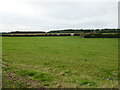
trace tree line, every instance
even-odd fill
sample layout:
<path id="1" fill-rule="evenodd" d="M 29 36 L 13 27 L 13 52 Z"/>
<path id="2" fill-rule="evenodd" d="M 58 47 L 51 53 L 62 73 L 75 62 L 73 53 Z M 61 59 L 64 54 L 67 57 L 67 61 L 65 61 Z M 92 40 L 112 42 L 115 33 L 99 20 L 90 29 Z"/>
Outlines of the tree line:
<path id="1" fill-rule="evenodd" d="M 119 33 L 120 31 L 120 29 L 68 29 L 64 30 L 57 30 L 47 32 L 49 33 L 89 33 L 93 32 L 98 33 Z"/>
<path id="2" fill-rule="evenodd" d="M 7 32 L 3 32 L 4 35 L 4 33 L 13 34 L 26 34 L 31 33 L 29 34 L 34 33 L 93 33 L 91 32 L 98 33 L 119 33 L 120 31 L 120 29 L 67 29 L 63 30 L 52 30 L 48 32 L 42 31 L 19 31 Z"/>

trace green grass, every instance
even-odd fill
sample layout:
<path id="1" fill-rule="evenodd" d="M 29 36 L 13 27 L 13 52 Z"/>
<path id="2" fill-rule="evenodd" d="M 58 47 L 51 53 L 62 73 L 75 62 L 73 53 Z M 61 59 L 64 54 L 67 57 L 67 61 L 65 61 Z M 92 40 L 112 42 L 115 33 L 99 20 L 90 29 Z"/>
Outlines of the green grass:
<path id="1" fill-rule="evenodd" d="M 2 87 L 5 88 L 22 88 L 20 87 L 25 88 L 26 88 L 26 87 L 25 83 L 23 83 L 19 81 L 14 82 L 8 77 L 3 74 L 5 76 L 2 77 L 3 81 L 1 81 L 5 83 L 2 83 Z"/>
<path id="2" fill-rule="evenodd" d="M 112 87 L 116 88 L 118 83 L 117 72 L 118 74 L 118 39 L 98 38 L 83 38 L 72 36 L 70 37 L 3 37 L 2 39 L 2 43 L 3 45 L 2 50 L 3 58 L 9 61 L 13 62 L 14 63 L 10 65 L 15 68 L 19 68 L 22 70 L 15 70 L 17 75 L 19 75 L 23 77 L 29 77 L 33 79 L 34 80 L 43 82 L 42 86 L 51 88 L 56 87 L 61 87 L 86 88 L 93 87 L 93 88 L 97 87 L 108 88 L 112 88 Z M 9 72 L 13 72 L 11 71 L 15 69 L 10 70 L 8 69 Z"/>

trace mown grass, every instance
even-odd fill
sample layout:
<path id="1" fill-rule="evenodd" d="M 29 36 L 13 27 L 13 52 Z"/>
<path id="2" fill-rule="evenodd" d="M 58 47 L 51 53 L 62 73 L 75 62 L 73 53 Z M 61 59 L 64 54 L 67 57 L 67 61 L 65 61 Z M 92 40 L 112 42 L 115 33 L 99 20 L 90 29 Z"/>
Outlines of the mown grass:
<path id="1" fill-rule="evenodd" d="M 2 39 L 2 43 L 3 45 L 2 50 L 3 58 L 12 62 L 13 62 L 12 67 L 18 68 L 22 69 L 18 71 L 17 70 L 16 68 L 16 74 L 25 77 L 29 77 L 33 79 L 34 80 L 43 82 L 43 86 L 51 88 L 56 87 L 63 87 L 84 88 L 94 87 L 109 88 L 116 88 L 118 85 L 118 76 L 117 78 L 118 72 L 118 39 L 96 38 L 83 38 L 72 36 L 70 37 L 3 37 Z"/>

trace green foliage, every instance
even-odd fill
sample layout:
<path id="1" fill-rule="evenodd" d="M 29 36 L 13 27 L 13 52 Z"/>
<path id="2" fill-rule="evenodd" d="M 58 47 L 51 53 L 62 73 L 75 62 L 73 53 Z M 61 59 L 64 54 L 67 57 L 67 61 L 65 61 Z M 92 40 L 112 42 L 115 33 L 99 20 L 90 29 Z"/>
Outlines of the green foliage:
<path id="1" fill-rule="evenodd" d="M 120 32 L 120 29 L 68 29 L 64 30 L 57 30 L 47 32 L 49 33 L 94 33 L 92 32 L 101 33 L 116 33 Z"/>
<path id="2" fill-rule="evenodd" d="M 114 34 L 116 33 L 111 34 L 107 33 L 108 34 L 96 33 L 88 33 L 90 34 L 86 34 L 82 35 L 81 33 L 81 37 L 88 38 L 120 38 L 120 35 L 118 33 Z"/>

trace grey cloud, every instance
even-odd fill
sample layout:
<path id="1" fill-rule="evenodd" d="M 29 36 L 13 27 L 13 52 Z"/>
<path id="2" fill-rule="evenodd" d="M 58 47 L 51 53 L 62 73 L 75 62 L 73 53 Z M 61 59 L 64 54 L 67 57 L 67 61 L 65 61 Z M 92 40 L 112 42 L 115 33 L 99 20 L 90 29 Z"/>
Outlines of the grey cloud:
<path id="1" fill-rule="evenodd" d="M 2 14 L 2 22 L 0 22 L 1 26 L 2 24 L 1 30 L 18 30 L 16 29 L 23 30 L 46 30 L 46 31 L 54 29 L 74 28 L 113 28 L 117 28 L 117 14 L 118 16 L 117 9 L 117 3 L 109 2 L 100 2 L 102 3 L 95 2 L 91 3 L 73 2 L 45 2 L 47 3 L 39 2 L 34 2 L 37 0 L 33 0 L 29 1 L 23 2 L 25 7 L 26 4 L 28 6 L 26 10 L 22 14 L 13 12 L 9 13 L 11 12 L 0 12 L 0 14 Z M 27 10 L 29 10 L 28 14 L 27 11 Z M 7 10 L 9 11 L 9 9 Z M 16 12 L 18 12 L 17 10 Z"/>

